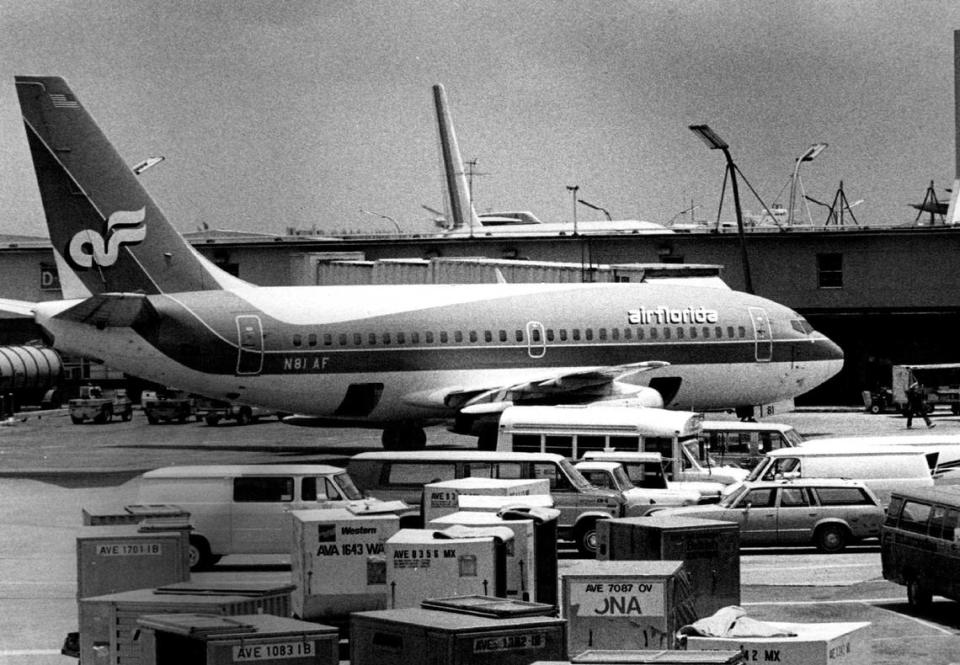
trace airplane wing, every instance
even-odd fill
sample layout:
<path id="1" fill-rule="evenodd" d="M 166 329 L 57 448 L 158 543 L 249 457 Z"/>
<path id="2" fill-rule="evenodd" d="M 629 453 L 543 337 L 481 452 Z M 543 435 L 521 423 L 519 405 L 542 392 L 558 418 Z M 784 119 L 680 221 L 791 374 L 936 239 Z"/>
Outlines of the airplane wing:
<path id="1" fill-rule="evenodd" d="M 34 318 L 36 303 L 27 301 L 8 299 L 0 299 L 0 317 L 5 318 Z"/>
<path id="2" fill-rule="evenodd" d="M 524 398 L 538 397 L 561 403 L 572 400 L 574 394 L 608 386 L 615 382 L 640 373 L 668 365 L 665 361 L 645 361 L 628 364 L 588 368 L 513 385 L 467 387 L 459 386 L 409 395 L 404 400 L 411 404 L 431 408 L 454 408 L 465 414 L 476 415 L 500 412 L 515 402 Z"/>
<path id="3" fill-rule="evenodd" d="M 58 318 L 80 322 L 101 327 L 130 327 L 136 322 L 155 319 L 158 315 L 153 305 L 144 294 L 134 293 L 105 293 L 92 296 L 56 315 Z"/>

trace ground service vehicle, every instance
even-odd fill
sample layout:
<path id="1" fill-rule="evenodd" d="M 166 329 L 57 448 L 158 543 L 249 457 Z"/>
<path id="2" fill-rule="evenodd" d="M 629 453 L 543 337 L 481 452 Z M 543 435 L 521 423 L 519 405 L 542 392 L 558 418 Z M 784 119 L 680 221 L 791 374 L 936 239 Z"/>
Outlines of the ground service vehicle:
<path id="1" fill-rule="evenodd" d="M 558 531 L 560 539 L 575 541 L 579 551 L 586 556 L 594 556 L 597 548 L 596 524 L 599 519 L 641 515 L 649 506 L 628 500 L 620 491 L 599 488 L 590 484 L 570 461 L 557 454 L 483 451 L 412 451 L 359 453 L 350 458 L 347 469 L 361 491 L 373 497 L 386 500 L 400 499 L 407 503 L 419 505 L 422 499 L 423 485 L 432 482 L 468 477 L 512 479 L 548 479 L 555 508 L 559 510 Z"/>
<path id="2" fill-rule="evenodd" d="M 893 490 L 932 487 L 934 483 L 931 470 L 935 465 L 936 453 L 932 453 L 932 462 L 924 452 L 912 447 L 900 446 L 847 446 L 841 447 L 803 446 L 772 451 L 752 470 L 746 481 L 752 481 L 800 478 L 841 478 L 861 480 L 879 497 L 885 506 Z M 735 491 L 737 486 L 731 485 L 723 489 L 724 495 Z"/>
<path id="3" fill-rule="evenodd" d="M 674 481 L 674 470 L 677 465 L 672 460 L 663 458 L 659 453 L 628 451 L 586 451 L 584 455 L 584 461 L 592 461 L 615 462 L 620 464 L 633 484 L 646 489 L 664 489 L 696 492 L 699 496 L 698 503 L 714 503 L 720 500 L 723 484 L 712 481 Z"/>
<path id="4" fill-rule="evenodd" d="M 509 407 L 502 413 L 499 425 L 497 448 L 502 451 L 545 452 L 560 454 L 571 459 L 577 459 L 598 451 L 619 451 L 658 452 L 673 465 L 672 478 L 679 481 L 709 481 L 727 484 L 744 479 L 747 473 L 743 468 L 720 465 L 700 439 L 702 416 L 696 413 L 649 408 L 648 407 L 572 406 L 549 406 Z"/>
<path id="5" fill-rule="evenodd" d="M 327 465 L 281 464 L 277 465 L 222 465 L 165 467 L 146 472 L 140 478 L 138 504 L 174 504 L 189 512 L 193 530 L 190 536 L 190 561 L 192 569 L 203 569 L 216 563 L 222 556 L 230 554 L 280 554 L 289 552 L 292 535 L 288 512 L 301 509 L 341 507 L 352 501 L 362 500 L 363 496 L 344 469 Z"/>
<path id="6" fill-rule="evenodd" d="M 113 416 L 118 416 L 125 421 L 129 421 L 132 417 L 132 403 L 127 394 L 125 389 L 103 391 L 100 386 L 81 386 L 79 397 L 68 400 L 68 406 L 71 419 L 74 424 L 80 424 L 88 420 L 97 423 L 106 423 L 112 421 Z"/>
<path id="7" fill-rule="evenodd" d="M 618 490 L 629 500 L 648 504 L 652 506 L 674 506 L 695 505 L 699 503 L 701 495 L 698 491 L 687 489 L 652 488 L 640 487 L 632 482 L 622 464 L 618 462 L 585 460 L 574 463 L 575 468 L 582 473 L 590 483 L 598 487 Z"/>
<path id="8" fill-rule="evenodd" d="M 740 525 L 740 541 L 742 546 L 776 546 L 813 544 L 823 552 L 833 553 L 841 551 L 848 544 L 866 538 L 879 537 L 883 510 L 876 495 L 862 482 L 835 479 L 803 478 L 792 480 L 745 482 L 715 505 L 657 509 L 656 516 L 680 516 L 733 521 Z"/>
<path id="9" fill-rule="evenodd" d="M 911 365 L 893 365 L 891 373 L 892 383 L 891 387 L 892 399 L 898 410 L 906 415 L 907 401 L 907 391 L 910 385 L 917 381 L 923 388 L 923 399 L 924 409 L 928 414 L 938 405 L 949 406 L 954 414 L 960 414 L 960 364 L 954 363 Z"/>
<path id="10" fill-rule="evenodd" d="M 702 423 L 700 438 L 712 455 L 717 458 L 721 465 L 734 464 L 746 469 L 752 469 L 760 460 L 766 452 L 777 449 L 798 446 L 805 440 L 791 425 L 767 422 L 724 421 L 704 421 Z"/>
<path id="11" fill-rule="evenodd" d="M 906 586 L 909 604 L 917 608 L 928 607 L 934 594 L 960 602 L 960 490 L 954 487 L 925 490 L 908 490 L 893 492 L 881 530 L 881 554 L 883 577 L 888 580 Z"/>
<path id="12" fill-rule="evenodd" d="M 876 447 L 889 446 L 910 447 L 928 454 L 928 463 L 935 464 L 934 471 L 935 478 L 951 470 L 960 469 L 960 434 L 924 434 L 842 437 L 831 437 L 805 440 L 801 446 L 805 448 L 827 448 L 837 450 L 852 446 L 867 446 Z"/>
<path id="13" fill-rule="evenodd" d="M 194 414 L 197 420 L 204 420 L 207 425 L 214 426 L 223 420 L 233 420 L 239 425 L 246 425 L 256 421 L 262 417 L 273 415 L 272 411 L 261 407 L 239 404 L 203 397 L 196 397 L 194 401 Z"/>
<path id="14" fill-rule="evenodd" d="M 194 407 L 193 398 L 179 391 L 165 390 L 160 390 L 153 392 L 145 392 L 141 397 L 141 404 L 150 425 L 172 421 L 185 422 L 194 415 Z"/>

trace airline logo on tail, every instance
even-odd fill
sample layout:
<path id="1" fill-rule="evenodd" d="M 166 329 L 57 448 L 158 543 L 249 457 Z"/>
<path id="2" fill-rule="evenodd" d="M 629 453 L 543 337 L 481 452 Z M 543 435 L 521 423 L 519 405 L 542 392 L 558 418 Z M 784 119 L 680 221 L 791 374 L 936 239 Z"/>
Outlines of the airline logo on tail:
<path id="1" fill-rule="evenodd" d="M 146 238 L 145 207 L 135 211 L 117 211 L 111 214 L 107 221 L 106 237 L 89 229 L 78 232 L 70 241 L 68 252 L 69 257 L 76 266 L 90 269 L 95 264 L 99 267 L 111 267 L 118 261 L 121 245 L 138 244 Z"/>

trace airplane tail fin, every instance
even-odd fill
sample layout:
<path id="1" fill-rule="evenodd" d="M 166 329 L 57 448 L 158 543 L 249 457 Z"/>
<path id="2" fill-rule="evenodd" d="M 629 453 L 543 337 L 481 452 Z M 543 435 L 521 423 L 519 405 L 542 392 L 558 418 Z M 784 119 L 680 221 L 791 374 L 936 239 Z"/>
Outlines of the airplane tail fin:
<path id="1" fill-rule="evenodd" d="M 16 76 L 16 88 L 65 298 L 112 292 L 158 293 L 217 289 L 243 283 L 218 268 L 197 253 L 170 224 L 131 170 L 63 79 L 56 77 Z"/>
<path id="2" fill-rule="evenodd" d="M 450 228 L 455 229 L 464 228 L 477 229 L 481 226 L 471 202 L 463 164 L 447 103 L 445 91 L 441 84 L 433 85 L 434 102 L 437 116 L 441 154 L 444 176 L 444 192 L 445 212 Z"/>

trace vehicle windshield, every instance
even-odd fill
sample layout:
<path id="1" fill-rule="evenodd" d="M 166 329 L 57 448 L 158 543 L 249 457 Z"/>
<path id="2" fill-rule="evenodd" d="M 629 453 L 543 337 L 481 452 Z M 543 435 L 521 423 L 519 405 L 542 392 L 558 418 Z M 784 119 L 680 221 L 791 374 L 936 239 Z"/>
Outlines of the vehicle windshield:
<path id="1" fill-rule="evenodd" d="M 721 498 L 718 505 L 727 508 L 731 507 L 738 501 L 740 497 L 750 489 L 748 485 L 743 484 L 729 494 Z"/>
<path id="2" fill-rule="evenodd" d="M 573 464 L 568 459 L 562 459 L 559 463 L 561 468 L 566 474 L 573 486 L 578 489 L 584 489 L 593 486 Z"/>
<path id="3" fill-rule="evenodd" d="M 714 457 L 709 454 L 705 443 L 696 438 L 691 439 L 681 444 L 691 457 L 699 462 L 701 466 L 717 467 L 721 466 Z"/>
<path id="4" fill-rule="evenodd" d="M 612 471 L 617 484 L 620 487 L 621 491 L 627 491 L 633 489 L 636 487 L 622 466 L 617 466 L 617 467 Z"/>
<path id="5" fill-rule="evenodd" d="M 363 495 L 354 483 L 351 477 L 346 473 L 341 473 L 334 476 L 337 484 L 345 497 L 349 500 L 360 500 L 364 498 Z"/>
<path id="6" fill-rule="evenodd" d="M 804 441 L 803 437 L 794 429 L 789 429 L 782 433 L 784 439 L 790 447 L 797 447 L 801 445 Z"/>

